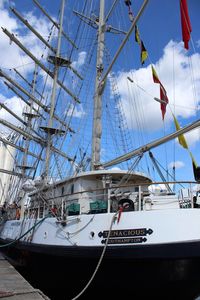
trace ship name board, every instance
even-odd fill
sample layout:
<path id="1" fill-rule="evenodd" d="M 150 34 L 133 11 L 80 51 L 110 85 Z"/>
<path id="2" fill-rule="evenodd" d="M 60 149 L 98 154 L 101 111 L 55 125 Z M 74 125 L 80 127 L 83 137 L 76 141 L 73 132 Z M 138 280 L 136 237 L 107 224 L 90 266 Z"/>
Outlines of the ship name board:
<path id="1" fill-rule="evenodd" d="M 153 233 L 153 231 L 152 229 L 140 228 L 136 228 L 138 229 L 134 229 L 116 230 L 111 230 L 109 238 L 116 238 L 121 237 L 119 238 L 126 237 L 142 236 L 146 236 L 148 233 L 149 235 Z M 109 233 L 109 231 L 102 231 L 104 232 L 99 232 L 98 236 L 100 237 L 107 238 Z"/>
<path id="2" fill-rule="evenodd" d="M 144 237 L 137 237 L 133 238 L 129 237 L 131 238 L 112 238 L 108 240 L 108 244 L 125 244 L 140 243 L 146 242 L 148 240 Z M 104 239 L 100 242 L 103 244 L 105 244 L 107 241 L 107 239 Z"/>

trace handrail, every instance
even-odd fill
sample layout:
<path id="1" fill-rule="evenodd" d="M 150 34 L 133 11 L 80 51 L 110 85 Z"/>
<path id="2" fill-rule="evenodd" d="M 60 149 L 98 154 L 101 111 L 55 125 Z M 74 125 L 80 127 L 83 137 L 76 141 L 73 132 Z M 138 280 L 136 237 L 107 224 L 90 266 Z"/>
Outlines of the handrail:
<path id="1" fill-rule="evenodd" d="M 129 199 L 134 202 L 137 206 L 137 210 L 141 210 L 145 202 L 149 196 L 153 196 L 162 197 L 162 200 L 164 200 L 163 196 L 168 196 L 173 195 L 168 193 L 165 191 L 158 191 L 154 190 L 142 189 L 142 185 L 148 187 L 153 185 L 155 186 L 164 183 L 159 181 L 160 182 L 153 182 L 149 184 L 145 183 L 130 184 L 122 185 L 115 185 L 108 188 L 104 188 L 92 189 L 82 191 L 71 194 L 64 194 L 56 197 L 52 195 L 51 198 L 43 199 L 44 203 L 40 202 L 34 204 L 34 199 L 33 202 L 34 206 L 28 205 L 26 211 L 24 212 L 24 216 L 31 217 L 31 212 L 33 211 L 37 211 L 37 215 L 32 216 L 34 218 L 40 218 L 46 214 L 48 210 L 49 212 L 55 203 L 56 206 L 57 204 L 58 214 L 61 217 L 67 214 L 68 207 L 72 204 L 79 204 L 79 208 L 73 208 L 81 214 L 94 213 L 95 210 L 100 212 L 104 212 L 106 206 L 106 211 L 109 212 L 114 208 L 121 199 Z M 169 181 L 166 183 L 173 184 L 182 183 L 190 185 L 190 195 L 189 199 L 193 208 L 193 193 L 192 189 L 191 184 L 196 184 L 196 181 Z M 176 192 L 177 199 L 180 203 L 181 199 Z M 8 219 L 12 219 L 12 215 L 8 215 Z M 134 187 L 138 187 L 138 190 L 134 189 Z M 107 205 L 103 204 L 105 201 Z M 152 199 L 153 202 L 156 199 Z M 97 205 L 97 209 L 92 207 L 96 207 Z M 173 194 L 175 197 L 175 193 Z"/>
<path id="2" fill-rule="evenodd" d="M 50 198 L 44 200 L 48 201 L 54 199 L 58 199 L 63 197 L 67 197 L 71 196 L 78 195 L 86 193 L 92 193 L 94 192 L 105 191 L 119 188 L 132 187 L 147 186 L 163 184 L 197 184 L 197 182 L 195 181 L 167 181 L 163 183 L 163 181 L 158 181 L 150 183 L 139 182 L 134 184 L 118 185 L 114 185 L 109 188 L 99 188 L 91 190 L 92 189 L 76 192 L 72 193 L 74 194 L 69 193 L 58 196 L 54 196 Z"/>

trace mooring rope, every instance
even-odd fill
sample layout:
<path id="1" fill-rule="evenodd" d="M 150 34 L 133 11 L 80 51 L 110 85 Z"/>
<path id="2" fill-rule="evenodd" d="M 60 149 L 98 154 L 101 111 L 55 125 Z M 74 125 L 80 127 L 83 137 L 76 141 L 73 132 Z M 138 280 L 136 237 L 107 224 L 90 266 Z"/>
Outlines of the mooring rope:
<path id="1" fill-rule="evenodd" d="M 6 244 L 0 245 L 0 248 L 3 248 L 11 245 L 16 243 L 17 242 L 25 236 L 38 225 L 44 221 L 45 219 L 49 217 L 49 214 L 42 219 L 36 223 L 28 230 L 22 235 L 18 238 L 13 241 L 10 242 Z"/>
<path id="2" fill-rule="evenodd" d="M 102 262 L 107 246 L 109 241 L 110 235 L 114 221 L 116 220 L 116 216 L 118 215 L 119 211 L 117 211 L 112 218 L 108 234 L 106 242 L 101 255 L 97 265 L 91 277 L 86 285 L 78 295 L 71 299 L 71 300 L 75 300 L 79 298 L 86 290 L 90 285 L 95 277 L 96 274 Z"/>
<path id="3" fill-rule="evenodd" d="M 112 218 L 108 234 L 106 242 L 103 248 L 103 250 L 99 260 L 95 269 L 91 277 L 86 285 L 78 295 L 77 295 L 73 298 L 70 300 L 75 300 L 79 298 L 87 289 L 90 285 L 94 279 L 97 272 L 101 264 L 107 247 L 109 240 L 113 224 L 116 219 L 116 217 L 119 213 L 119 211 L 117 211 Z M 11 245 L 17 242 L 21 239 L 26 235 L 38 225 L 44 221 L 49 215 L 47 215 L 28 230 L 25 233 L 15 240 L 3 245 L 0 245 L 0 248 L 6 247 Z"/>

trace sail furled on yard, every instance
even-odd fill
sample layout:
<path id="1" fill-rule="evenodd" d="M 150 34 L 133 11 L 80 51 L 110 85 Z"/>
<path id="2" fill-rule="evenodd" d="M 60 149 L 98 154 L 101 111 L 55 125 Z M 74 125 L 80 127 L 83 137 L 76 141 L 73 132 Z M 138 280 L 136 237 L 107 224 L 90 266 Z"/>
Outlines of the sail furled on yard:
<path id="1" fill-rule="evenodd" d="M 135 27 L 135 41 L 139 44 L 141 53 L 140 56 L 142 66 L 143 65 L 145 61 L 148 57 L 148 53 L 145 47 L 143 42 L 140 38 L 140 35 L 137 24 Z"/>
<path id="2" fill-rule="evenodd" d="M 178 136 L 178 140 L 180 145 L 185 149 L 187 149 L 191 158 L 192 162 L 193 172 L 194 174 L 195 180 L 199 181 L 199 168 L 197 164 L 193 155 L 189 149 L 187 142 L 183 134 L 182 134 Z M 177 131 L 181 129 L 181 128 L 174 114 L 173 113 L 173 117 L 175 125 Z"/>
<path id="3" fill-rule="evenodd" d="M 164 120 L 165 115 L 166 111 L 166 107 L 169 101 L 167 95 L 167 93 L 164 87 L 159 79 L 157 74 L 153 66 L 151 66 L 152 70 L 152 74 L 154 83 L 156 83 L 160 84 L 160 96 L 161 104 L 160 104 L 162 115 L 162 119 Z"/>
<path id="4" fill-rule="evenodd" d="M 182 37 L 184 44 L 185 49 L 189 49 L 189 45 L 188 44 L 190 39 L 190 35 L 192 30 L 191 24 L 188 11 L 187 0 L 180 0 L 180 4 L 181 20 L 182 33 Z"/>

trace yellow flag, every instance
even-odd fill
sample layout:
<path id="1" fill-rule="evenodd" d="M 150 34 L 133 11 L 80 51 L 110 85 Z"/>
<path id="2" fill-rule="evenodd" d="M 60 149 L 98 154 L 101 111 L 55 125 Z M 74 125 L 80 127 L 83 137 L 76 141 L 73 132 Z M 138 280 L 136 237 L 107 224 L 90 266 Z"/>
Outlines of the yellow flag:
<path id="1" fill-rule="evenodd" d="M 141 59 L 141 64 L 143 65 L 145 61 L 148 57 L 148 53 L 145 47 L 143 42 L 140 38 L 140 35 L 137 25 L 135 27 L 135 41 L 139 44 L 141 53 L 140 55 Z"/>
<path id="2" fill-rule="evenodd" d="M 198 166 L 191 152 L 189 152 L 190 156 L 192 160 L 193 167 L 195 170 Z"/>
<path id="3" fill-rule="evenodd" d="M 135 27 L 135 40 L 140 46 L 141 42 L 139 31 L 137 25 Z"/>
<path id="4" fill-rule="evenodd" d="M 140 45 L 141 49 L 141 61 L 142 65 L 143 65 L 145 61 L 148 57 L 148 53 L 144 45 L 143 41 L 142 40 Z"/>
<path id="5" fill-rule="evenodd" d="M 183 134 L 182 134 L 178 136 L 178 138 L 180 145 L 184 146 L 183 147 L 183 148 L 188 149 L 188 147 L 187 143 Z M 173 114 L 173 116 L 175 125 L 177 132 L 180 128 L 181 129 L 179 124 L 177 120 Z"/>
<path id="6" fill-rule="evenodd" d="M 194 176 L 196 181 L 199 181 L 200 180 L 199 173 L 198 168 L 199 170 L 199 168 L 193 156 L 188 147 L 188 145 L 183 134 L 182 134 L 178 136 L 178 138 L 180 145 L 181 145 L 186 149 L 187 149 L 191 158 L 192 162 Z M 177 120 L 174 115 L 173 113 L 173 116 L 175 124 L 176 130 L 179 130 L 180 128 L 180 126 Z"/>

